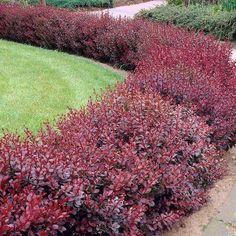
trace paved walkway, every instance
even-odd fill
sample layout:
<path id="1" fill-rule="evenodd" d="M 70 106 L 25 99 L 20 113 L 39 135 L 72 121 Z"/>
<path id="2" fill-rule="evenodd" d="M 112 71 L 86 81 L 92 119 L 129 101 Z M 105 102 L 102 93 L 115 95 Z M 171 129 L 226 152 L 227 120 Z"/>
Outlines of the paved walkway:
<path id="1" fill-rule="evenodd" d="M 234 186 L 222 207 L 219 209 L 219 213 L 217 214 L 215 218 L 213 218 L 204 231 L 202 235 L 203 236 L 236 236 L 236 184 L 235 182 Z"/>
<path id="2" fill-rule="evenodd" d="M 236 60 L 236 45 L 233 50 L 232 58 L 235 62 Z"/>
<path id="3" fill-rule="evenodd" d="M 114 17 L 119 17 L 134 18 L 135 14 L 136 14 L 142 10 L 146 10 L 154 8 L 157 6 L 166 4 L 164 0 L 154 0 L 147 2 L 138 4 L 126 6 L 122 6 L 113 8 L 100 11 L 94 12 L 93 13 L 99 14 L 104 13 L 108 13 Z"/>

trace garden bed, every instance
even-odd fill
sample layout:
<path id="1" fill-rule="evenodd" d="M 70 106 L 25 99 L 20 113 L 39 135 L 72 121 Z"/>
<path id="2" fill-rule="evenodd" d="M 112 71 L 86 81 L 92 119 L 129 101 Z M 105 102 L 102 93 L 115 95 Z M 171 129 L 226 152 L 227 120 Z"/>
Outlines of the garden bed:
<path id="1" fill-rule="evenodd" d="M 230 44 L 220 42 L 211 37 L 170 26 L 141 20 L 113 19 L 107 15 L 95 16 L 51 8 L 38 7 L 0 6 L 0 38 L 63 51 L 96 59 L 133 72 L 125 82 L 104 93 L 97 102 L 89 102 L 86 109 L 70 111 L 57 122 L 56 129 L 49 124 L 34 136 L 29 131 L 22 141 L 18 135 L 6 134 L 0 141 L 1 194 L 3 199 L 0 204 L 1 218 L 0 233 L 15 233 L 30 232 L 46 235 L 50 233 L 60 234 L 97 235 L 154 235 L 171 227 L 186 216 L 201 208 L 209 199 L 208 190 L 214 183 L 225 175 L 225 163 L 222 149 L 227 149 L 236 142 L 235 120 L 236 116 L 236 65 L 229 60 L 232 48 Z"/>

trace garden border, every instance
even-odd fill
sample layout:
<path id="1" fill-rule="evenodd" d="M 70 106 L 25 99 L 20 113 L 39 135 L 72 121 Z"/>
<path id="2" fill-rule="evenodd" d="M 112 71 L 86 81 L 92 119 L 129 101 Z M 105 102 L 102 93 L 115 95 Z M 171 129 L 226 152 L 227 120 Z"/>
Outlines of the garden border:
<path id="1" fill-rule="evenodd" d="M 58 122 L 59 133 L 49 125 L 34 137 L 28 130 L 26 138 L 22 140 L 16 135 L 8 134 L 0 140 L 0 163 L 2 191 L 3 199 L 1 232 L 22 231 L 31 230 L 46 236 L 49 231 L 58 232 L 72 232 L 92 234 L 97 233 L 139 235 L 168 228 L 184 216 L 201 207 L 207 200 L 207 188 L 223 175 L 222 161 L 215 146 L 229 145 L 235 142 L 234 124 L 235 120 L 235 82 L 235 64 L 229 61 L 231 46 L 226 43 L 220 43 L 213 38 L 168 26 L 137 20 L 113 19 L 106 14 L 100 17 L 49 8 L 38 7 L 0 6 L 0 37 L 2 38 L 82 55 L 124 67 L 135 71 L 124 84 L 118 85 L 114 91 L 109 91 L 96 103 L 90 103 L 86 110 L 72 111 Z M 20 220 L 10 224 L 12 211 L 21 215 Z M 20 214 L 17 209 L 25 209 Z M 211 127 L 206 126 L 206 120 Z M 14 197 L 14 202 L 8 201 Z"/>

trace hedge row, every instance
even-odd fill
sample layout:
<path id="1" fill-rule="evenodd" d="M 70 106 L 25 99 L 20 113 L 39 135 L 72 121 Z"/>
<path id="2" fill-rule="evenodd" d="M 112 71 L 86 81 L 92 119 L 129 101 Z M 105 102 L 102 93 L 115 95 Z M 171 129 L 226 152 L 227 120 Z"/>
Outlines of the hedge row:
<path id="1" fill-rule="evenodd" d="M 213 0 L 215 1 L 209 0 L 173 0 L 167 0 L 167 3 L 171 5 L 183 5 L 188 6 L 195 5 L 202 6 L 211 5 L 215 6 L 212 8 L 215 10 L 220 10 L 227 11 L 236 10 L 236 0 Z"/>
<path id="2" fill-rule="evenodd" d="M 144 11 L 140 14 L 143 18 L 176 25 L 180 27 L 186 28 L 190 30 L 194 30 L 197 32 L 202 31 L 208 34 L 208 33 L 212 34 L 218 38 L 222 40 L 236 40 L 236 10 L 228 11 L 223 11 L 211 5 L 207 6 L 192 5 L 187 7 L 181 6 L 168 5 L 166 6 L 158 7 L 154 9 L 148 11 Z"/>
<path id="3" fill-rule="evenodd" d="M 171 105 L 170 101 L 164 101 L 155 92 L 147 91 L 145 93 L 128 89 L 124 86 L 120 86 L 115 91 L 106 95 L 100 103 L 89 105 L 86 111 L 73 111 L 61 120 L 58 125 L 59 133 L 49 126 L 46 131 L 34 137 L 29 133 L 27 138 L 21 141 L 19 137 L 7 135 L 0 142 L 0 193 L 1 197 L 0 208 L 0 235 L 26 232 L 36 235 L 91 235 L 154 235 L 161 230 L 168 228 L 184 216 L 200 208 L 207 200 L 206 188 L 222 175 L 223 171 L 214 146 L 209 144 L 208 137 L 210 131 L 208 126 L 190 110 L 181 106 Z"/>
<path id="4" fill-rule="evenodd" d="M 112 0 L 47 0 L 47 5 L 56 7 L 63 8 L 75 9 L 79 7 L 112 7 L 114 3 L 114 1 Z M 29 0 L 28 3 L 31 4 L 38 4 L 38 0 Z"/>
<path id="5" fill-rule="evenodd" d="M 175 47 L 165 46 L 158 44 L 159 36 L 155 37 L 146 42 L 150 45 L 149 54 L 139 63 L 134 75 L 129 80 L 131 86 L 142 90 L 149 89 L 160 93 L 164 96 L 170 96 L 175 99 L 177 104 L 194 105 L 194 109 L 197 115 L 205 118 L 208 125 L 210 125 L 213 131 L 211 139 L 215 144 L 226 149 L 230 146 L 235 144 L 236 138 L 236 75 L 235 64 L 229 64 L 230 51 L 220 53 L 205 47 L 205 43 L 193 34 L 184 35 L 180 31 L 178 35 L 172 35 L 175 39 Z M 227 48 L 222 50 L 228 50 Z"/>
<path id="6" fill-rule="evenodd" d="M 106 15 L 100 17 L 50 8 L 36 7 L 23 8 L 18 6 L 0 6 L 0 38 L 74 53 L 135 70 L 125 83 L 117 86 L 115 90 L 106 92 L 97 102 L 89 104 L 85 110 L 72 111 L 59 120 L 56 129 L 49 125 L 35 136 L 28 132 L 23 140 L 16 135 L 6 134 L 0 141 L 0 234 L 59 235 L 155 235 L 160 231 L 170 227 L 184 216 L 200 208 L 207 200 L 207 188 L 223 175 L 224 169 L 217 148 L 235 142 L 236 92 L 236 66 L 229 60 L 231 46 L 201 34 L 197 35 L 174 27 L 138 20 L 115 20 Z"/>

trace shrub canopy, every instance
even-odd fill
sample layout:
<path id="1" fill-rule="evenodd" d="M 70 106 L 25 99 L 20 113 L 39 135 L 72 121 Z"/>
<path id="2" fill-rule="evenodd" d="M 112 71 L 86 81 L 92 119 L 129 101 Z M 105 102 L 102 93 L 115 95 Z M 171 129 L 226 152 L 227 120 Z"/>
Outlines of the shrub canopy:
<path id="1" fill-rule="evenodd" d="M 167 5 L 169 6 L 164 6 L 158 7 L 149 11 L 144 11 L 139 15 L 143 18 L 174 25 L 198 32 L 202 31 L 203 33 L 211 34 L 215 36 L 221 40 L 236 40 L 236 10 L 228 11 L 221 10 L 220 7 L 208 5 L 208 6 L 191 5 L 187 7 L 183 6 Z"/>
<path id="2" fill-rule="evenodd" d="M 1 219 L 0 234 L 21 233 L 25 232 L 42 235 L 55 234 L 102 235 L 153 235 L 164 229 L 169 227 L 186 215 L 200 208 L 207 200 L 207 188 L 224 173 L 216 146 L 221 147 L 235 141 L 236 72 L 235 65 L 230 60 L 231 46 L 226 43 L 220 43 L 213 38 L 173 27 L 141 20 L 113 19 L 106 15 L 101 16 L 82 14 L 50 8 L 36 7 L 0 6 L 0 37 L 47 48 L 61 50 L 89 57 L 128 69 L 135 70 L 125 83 L 117 86 L 115 90 L 107 91 L 97 103 L 92 103 L 84 110 L 71 112 L 60 119 L 55 129 L 49 125 L 35 137 L 29 131 L 26 138 L 22 140 L 17 135 L 7 134 L 0 141 L 0 192 L 1 196 L 0 209 Z"/>

